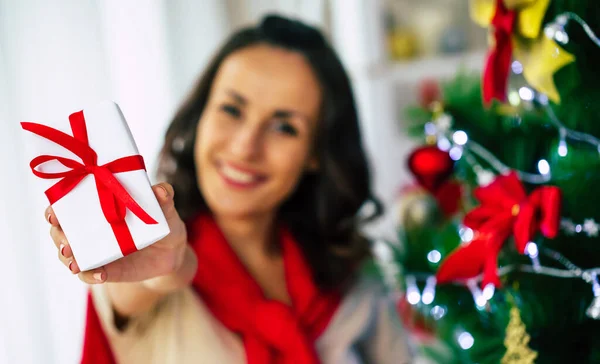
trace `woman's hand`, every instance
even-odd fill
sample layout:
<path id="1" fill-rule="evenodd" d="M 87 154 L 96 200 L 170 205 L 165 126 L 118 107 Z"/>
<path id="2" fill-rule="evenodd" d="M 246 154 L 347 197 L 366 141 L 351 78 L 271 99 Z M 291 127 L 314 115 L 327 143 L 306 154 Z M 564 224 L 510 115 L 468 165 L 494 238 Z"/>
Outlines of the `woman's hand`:
<path id="1" fill-rule="evenodd" d="M 50 230 L 50 234 L 58 250 L 59 259 L 73 274 L 77 274 L 82 281 L 91 284 L 110 282 L 138 282 L 143 281 L 156 282 L 159 277 L 168 276 L 179 271 L 186 258 L 187 236 L 186 229 L 175 208 L 173 200 L 174 192 L 173 187 L 165 182 L 152 187 L 170 228 L 170 233 L 163 239 L 141 250 L 103 266 L 90 271 L 81 272 L 64 233 L 56 216 L 50 206 L 45 210 L 46 218 L 52 226 Z"/>

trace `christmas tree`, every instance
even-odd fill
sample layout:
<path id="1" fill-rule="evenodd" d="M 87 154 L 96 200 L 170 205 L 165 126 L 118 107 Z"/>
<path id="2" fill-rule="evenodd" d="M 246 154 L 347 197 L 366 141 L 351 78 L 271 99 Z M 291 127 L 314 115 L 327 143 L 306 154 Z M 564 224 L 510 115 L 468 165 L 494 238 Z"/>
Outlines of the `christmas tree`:
<path id="1" fill-rule="evenodd" d="M 489 28 L 492 41 L 483 74 L 462 73 L 440 85 L 440 97 L 409 109 L 410 132 L 424 142 L 408 157 L 408 165 L 415 177 L 415 184 L 402 189 L 399 200 L 399 236 L 404 245 L 395 251 L 395 261 L 403 270 L 399 284 L 405 293 L 398 304 L 404 323 L 417 336 L 425 355 L 441 363 L 600 363 L 600 286 L 597 275 L 600 271 L 600 71 L 600 2 L 592 0 L 471 0 L 471 14 L 474 21 Z"/>

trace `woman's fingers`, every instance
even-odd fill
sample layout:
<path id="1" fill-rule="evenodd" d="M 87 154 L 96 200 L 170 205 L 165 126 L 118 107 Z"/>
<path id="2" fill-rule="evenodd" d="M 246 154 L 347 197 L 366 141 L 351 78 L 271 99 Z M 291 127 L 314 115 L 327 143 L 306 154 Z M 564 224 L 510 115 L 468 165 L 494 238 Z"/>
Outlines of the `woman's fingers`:
<path id="1" fill-rule="evenodd" d="M 50 229 L 50 235 L 57 249 L 61 250 L 62 248 L 68 244 L 66 237 L 60 226 L 56 226 L 52 225 Z"/>
<path id="2" fill-rule="evenodd" d="M 53 226 L 59 226 L 59 223 L 57 218 L 53 211 L 52 207 L 50 206 L 48 206 L 45 211 L 45 220 Z"/>
<path id="3" fill-rule="evenodd" d="M 78 275 L 80 280 L 86 283 L 91 284 L 96 284 L 103 283 L 107 281 L 107 275 L 105 267 L 101 267 L 96 269 L 79 273 Z"/>
<path id="4" fill-rule="evenodd" d="M 173 221 L 179 221 L 179 216 L 175 208 L 173 198 L 175 193 L 173 188 L 170 184 L 166 183 L 160 183 L 152 187 L 159 204 L 168 223 L 171 225 Z"/>
<path id="5" fill-rule="evenodd" d="M 176 209 L 174 203 L 174 198 L 175 192 L 171 184 L 165 183 L 160 183 L 154 186 L 153 185 L 153 190 L 165 217 L 171 233 L 157 243 L 157 246 L 163 246 L 173 247 L 184 246 L 187 240 L 187 234 L 185 226 Z"/>
<path id="6" fill-rule="evenodd" d="M 52 225 L 50 229 L 50 234 L 53 241 L 58 251 L 58 256 L 60 261 L 74 274 L 81 272 L 76 261 L 73 256 L 72 250 L 65 235 L 56 218 L 53 212 L 51 207 L 46 208 L 46 214 L 48 222 Z"/>
<path id="7" fill-rule="evenodd" d="M 59 260 L 72 272 L 70 273 L 76 274 L 80 273 L 80 269 L 74 257 L 66 257 L 60 253 L 60 250 L 58 253 Z"/>
<path id="8" fill-rule="evenodd" d="M 50 234 L 58 251 L 59 260 L 73 273 L 78 275 L 79 279 L 88 284 L 96 284 L 108 282 L 138 281 L 169 273 L 178 263 L 179 257 L 184 255 L 179 251 L 185 251 L 186 233 L 185 226 L 175 208 L 173 199 L 175 192 L 172 186 L 166 183 L 161 183 L 152 187 L 171 231 L 169 235 L 148 249 L 133 254 L 93 270 L 82 272 L 76 261 L 68 241 L 52 208 L 48 207 L 45 211 L 46 220 L 51 224 Z"/>
<path id="9" fill-rule="evenodd" d="M 78 277 L 84 282 L 90 284 L 96 284 L 105 282 L 107 278 L 107 273 L 104 267 L 99 268 L 90 271 L 82 272 L 79 267 L 66 237 L 51 206 L 48 206 L 44 212 L 46 221 L 51 224 L 50 235 L 57 249 L 59 260 L 74 274 L 78 274 Z"/>
<path id="10" fill-rule="evenodd" d="M 51 237 L 58 251 L 58 256 L 60 261 L 74 274 L 78 274 L 78 277 L 84 282 L 90 284 L 96 284 L 105 282 L 107 278 L 105 267 L 98 268 L 94 270 L 83 272 L 82 273 L 73 255 L 72 250 L 65 235 L 51 206 L 48 206 L 44 212 L 46 221 L 51 225 L 50 232 Z"/>
<path id="11" fill-rule="evenodd" d="M 67 239 L 61 227 L 58 225 L 54 226 L 54 224 L 50 229 L 50 234 L 53 241 L 60 254 L 65 257 L 68 258 L 72 257 L 72 251 L 70 247 Z"/>
<path id="12" fill-rule="evenodd" d="M 79 273 L 79 268 L 73 256 L 71 248 L 67 240 L 65 235 L 60 226 L 56 225 L 56 226 L 53 225 L 50 230 L 50 234 L 58 251 L 58 256 L 60 261 L 74 274 Z"/>

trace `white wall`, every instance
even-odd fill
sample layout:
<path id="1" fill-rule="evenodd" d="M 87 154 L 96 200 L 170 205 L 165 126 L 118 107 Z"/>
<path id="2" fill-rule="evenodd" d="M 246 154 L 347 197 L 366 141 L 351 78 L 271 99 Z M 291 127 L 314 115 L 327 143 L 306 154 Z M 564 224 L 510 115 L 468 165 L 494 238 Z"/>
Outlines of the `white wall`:
<path id="1" fill-rule="evenodd" d="M 164 6 L 168 38 L 167 45 L 170 67 L 173 71 L 171 77 L 171 82 L 173 90 L 173 96 L 176 104 L 180 103 L 196 81 L 204 66 L 209 62 L 212 55 L 226 38 L 231 27 L 225 1 L 221 0 L 198 1 L 182 0 L 168 1 L 168 6 Z"/>
<path id="2" fill-rule="evenodd" d="M 225 0 L 228 7 L 228 12 L 232 27 L 235 28 L 245 25 L 254 23 L 260 19 L 264 14 L 275 11 L 284 15 L 292 17 L 297 17 L 310 24 L 319 26 L 326 31 L 328 30 L 328 12 L 330 0 Z"/>
<path id="3" fill-rule="evenodd" d="M 59 348 L 63 350 L 63 358 L 72 363 L 74 358 L 70 348 L 78 345 L 83 307 L 81 303 L 84 287 L 66 272 L 56 257 L 56 250 L 48 236 L 48 226 L 43 219 L 43 211 L 47 204 L 42 193 L 31 189 L 31 173 L 25 170 L 28 164 L 24 157 L 28 146 L 22 144 L 18 120 L 39 121 L 44 118 L 60 118 L 91 101 L 108 96 L 108 72 L 103 57 L 100 30 L 95 3 L 88 1 L 64 1 L 54 2 L 23 0 L 0 2 L 0 43 L 3 65 L 0 70 L 6 82 L 2 84 L 3 102 L 1 120 L 2 169 L 12 173 L 2 173 L 0 187 L 5 193 L 2 206 L 4 210 L 0 223 L 3 239 L 2 243 L 7 262 L 1 265 L 0 276 L 6 281 L 1 313 L 7 322 L 2 330 L 6 344 L 6 363 L 53 363 L 59 356 Z"/>
<path id="4" fill-rule="evenodd" d="M 331 31 L 333 41 L 352 79 L 357 104 L 362 124 L 363 137 L 373 170 L 374 191 L 384 204 L 386 209 L 384 217 L 366 229 L 367 233 L 377 238 L 384 238 L 394 242 L 397 238 L 394 205 L 395 196 L 398 186 L 410 179 L 406 171 L 404 158 L 414 144 L 404 133 L 398 121 L 401 117 L 397 114 L 403 105 L 398 105 L 399 98 L 395 97 L 397 85 L 390 79 L 383 77 L 374 77 L 371 70 L 387 62 L 387 55 L 385 50 L 383 20 L 384 0 L 331 0 Z M 414 100 L 402 100 L 407 104 Z"/>

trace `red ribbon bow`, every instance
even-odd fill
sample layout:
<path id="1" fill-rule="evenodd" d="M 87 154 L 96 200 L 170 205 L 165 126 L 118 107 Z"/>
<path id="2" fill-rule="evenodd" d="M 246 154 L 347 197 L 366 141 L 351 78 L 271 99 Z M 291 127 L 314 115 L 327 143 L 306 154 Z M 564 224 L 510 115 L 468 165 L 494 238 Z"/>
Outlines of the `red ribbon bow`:
<path id="1" fill-rule="evenodd" d="M 528 197 L 515 172 L 497 177 L 494 182 L 485 187 L 475 189 L 474 194 L 481 204 L 466 215 L 464 219 L 464 225 L 473 229 L 475 233 L 472 240 L 454 250 L 442 263 L 437 273 L 437 283 L 445 283 L 451 281 L 472 278 L 483 272 L 482 288 L 491 283 L 497 287 L 501 286 L 497 271 L 498 267 L 497 260 L 499 253 L 507 238 L 512 234 L 517 249 L 521 254 L 525 253 L 525 247 L 538 230 L 546 237 L 553 238 L 558 234 L 561 199 L 561 193 L 559 188 L 551 186 L 543 186 L 535 189 Z"/>
<path id="2" fill-rule="evenodd" d="M 30 164 L 33 174 L 42 179 L 62 179 L 44 192 L 52 205 L 65 196 L 83 180 L 89 173 L 94 176 L 100 203 L 104 216 L 109 223 L 113 231 L 123 255 L 127 255 L 137 250 L 129 229 L 125 221 L 126 209 L 130 211 L 146 224 L 158 224 L 155 220 L 143 210 L 112 174 L 144 169 L 145 165 L 141 155 L 134 155 L 120 158 L 100 166 L 97 163 L 97 154 L 89 145 L 87 132 L 83 110 L 70 115 L 69 120 L 73 132 L 72 136 L 50 127 L 40 124 L 28 122 L 21 122 L 22 128 L 47 139 L 65 148 L 81 158 L 82 163 L 72 159 L 57 156 L 41 155 L 33 159 Z M 36 169 L 39 165 L 52 160 L 57 161 L 66 167 L 71 169 L 63 172 L 51 173 L 40 172 Z"/>
<path id="3" fill-rule="evenodd" d="M 494 44 L 489 53 L 485 65 L 483 79 L 483 98 L 485 103 L 488 104 L 495 98 L 502 102 L 506 101 L 506 92 L 513 49 L 512 48 L 512 35 L 515 23 L 516 13 L 514 10 L 508 10 L 504 4 L 504 0 L 497 0 L 497 5 L 495 13 L 491 22 L 493 29 Z"/>

